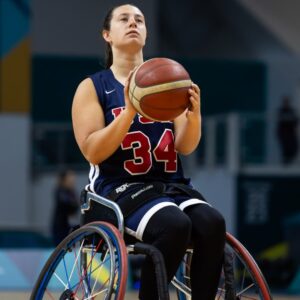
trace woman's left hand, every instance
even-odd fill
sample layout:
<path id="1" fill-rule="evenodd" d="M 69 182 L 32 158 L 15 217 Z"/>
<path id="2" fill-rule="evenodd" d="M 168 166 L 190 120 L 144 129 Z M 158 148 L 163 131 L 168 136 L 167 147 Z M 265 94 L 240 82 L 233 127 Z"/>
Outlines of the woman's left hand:
<path id="1" fill-rule="evenodd" d="M 200 110 L 201 106 L 200 95 L 200 90 L 199 86 L 193 83 L 192 84 L 192 85 L 190 89 L 189 88 L 190 100 L 190 105 L 187 111 L 186 116 L 189 120 L 195 119 L 200 117 Z"/>

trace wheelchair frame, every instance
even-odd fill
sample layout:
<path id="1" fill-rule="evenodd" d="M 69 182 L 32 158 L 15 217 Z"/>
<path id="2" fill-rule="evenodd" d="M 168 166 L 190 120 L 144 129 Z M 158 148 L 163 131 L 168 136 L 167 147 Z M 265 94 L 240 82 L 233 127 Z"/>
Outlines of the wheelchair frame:
<path id="1" fill-rule="evenodd" d="M 154 262 L 158 288 L 159 300 L 170 300 L 163 258 L 160 252 L 153 246 L 139 242 L 133 245 L 125 245 L 123 237 L 124 235 L 124 219 L 119 206 L 114 202 L 96 194 L 90 192 L 86 192 L 84 201 L 81 206 L 82 215 L 91 208 L 91 200 L 113 211 L 117 219 L 117 229 L 113 225 L 100 221 L 89 223 L 81 227 L 73 232 L 60 243 L 48 260 L 40 274 L 31 294 L 31 300 L 37 300 L 44 299 L 44 295 L 51 290 L 50 283 L 52 275 L 58 277 L 56 269 L 61 262 L 65 265 L 65 254 L 70 250 L 74 243 L 81 241 L 80 256 L 80 260 L 78 255 L 75 262 L 80 261 L 79 274 L 81 278 L 78 285 L 82 285 L 82 299 L 95 299 L 91 294 L 97 283 L 96 280 L 92 290 L 90 286 L 90 281 L 94 271 L 89 271 L 92 267 L 91 261 L 87 264 L 89 249 L 85 241 L 90 239 L 90 234 L 96 234 L 96 240 L 100 239 L 105 243 L 101 247 L 100 255 L 109 252 L 110 262 L 110 271 L 112 278 L 109 279 L 109 284 L 105 285 L 106 295 L 104 299 L 111 299 L 120 300 L 124 299 L 127 277 L 127 253 L 140 254 L 144 254 L 150 256 Z M 234 300 L 243 298 L 243 293 L 249 290 L 253 293 L 258 292 L 260 298 L 253 298 L 256 299 L 271 300 L 272 298 L 269 288 L 259 268 L 253 258 L 242 244 L 230 234 L 226 232 L 226 246 L 225 251 L 232 255 L 232 261 L 228 261 L 224 264 L 216 299 Z M 187 300 L 191 299 L 191 291 L 189 266 L 192 256 L 193 249 L 187 249 L 185 259 L 173 279 L 172 283 L 176 289 L 178 300 Z M 236 265 L 235 258 L 238 260 L 238 264 L 243 265 L 249 274 L 247 276 L 240 274 L 237 275 L 240 282 L 247 282 L 251 279 L 254 281 L 246 287 L 241 287 L 238 292 L 234 281 L 236 274 L 229 268 Z M 63 285 L 63 291 L 58 299 L 62 300 L 81 299 L 75 296 L 68 278 L 68 282 Z M 94 247 L 91 253 L 95 256 L 99 249 L 94 249 L 96 244 L 92 244 Z M 78 237 L 84 234 L 83 241 Z M 76 292 L 80 289 L 76 286 Z M 54 296 L 48 299 L 56 299 Z M 226 270 L 226 263 L 228 270 Z"/>

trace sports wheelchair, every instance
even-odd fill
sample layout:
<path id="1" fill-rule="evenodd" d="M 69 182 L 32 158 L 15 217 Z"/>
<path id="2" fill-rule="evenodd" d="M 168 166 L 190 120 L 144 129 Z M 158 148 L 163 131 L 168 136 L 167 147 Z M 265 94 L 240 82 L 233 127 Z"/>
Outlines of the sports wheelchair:
<path id="1" fill-rule="evenodd" d="M 127 283 L 128 269 L 128 259 L 127 254 L 142 254 L 149 255 L 153 260 L 155 268 L 159 296 L 159 300 L 166 300 L 170 299 L 163 258 L 160 252 L 153 246 L 138 242 L 131 244 L 130 241 L 125 241 L 123 216 L 119 206 L 114 202 L 98 195 L 88 192 L 84 192 L 81 205 L 82 217 L 92 211 L 100 214 L 100 221 L 90 222 L 80 227 L 68 235 L 56 248 L 47 261 L 40 274 L 32 291 L 30 300 L 51 299 L 67 300 L 89 299 L 124 300 Z M 215 299 L 233 300 L 240 299 L 256 299 L 271 300 L 272 298 L 269 288 L 257 264 L 243 245 L 229 233 L 226 233 L 226 245 L 224 251 L 224 261 L 218 289 Z M 178 270 L 172 281 L 178 300 L 191 300 L 190 265 L 193 253 L 193 248 L 188 249 Z"/>

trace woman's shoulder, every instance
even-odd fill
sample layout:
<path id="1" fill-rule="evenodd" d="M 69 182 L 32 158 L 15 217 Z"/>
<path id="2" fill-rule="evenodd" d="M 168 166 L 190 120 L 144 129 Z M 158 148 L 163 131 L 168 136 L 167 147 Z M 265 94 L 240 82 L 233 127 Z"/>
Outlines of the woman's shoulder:
<path id="1" fill-rule="evenodd" d="M 103 70 L 87 75 L 78 85 L 79 88 L 91 87 L 91 86 L 95 85 L 95 83 L 103 81 L 107 76 L 107 70 Z"/>
<path id="2" fill-rule="evenodd" d="M 89 75 L 80 82 L 78 86 L 79 89 L 88 89 L 92 88 L 92 89 L 96 88 L 97 89 L 99 85 L 100 87 L 102 82 L 103 83 L 108 76 L 108 70 L 101 70 Z"/>
<path id="3" fill-rule="evenodd" d="M 78 85 L 77 89 L 76 94 L 81 93 L 79 94 L 84 93 L 85 93 L 89 91 L 94 89 L 94 85 L 92 79 L 90 77 L 86 77 L 88 78 L 83 79 Z"/>
<path id="4" fill-rule="evenodd" d="M 102 70 L 88 76 L 79 83 L 76 94 L 81 95 L 83 95 L 85 99 L 87 95 L 88 96 L 92 96 L 96 95 L 101 102 L 105 101 L 106 97 L 105 91 L 114 89 L 115 88 L 114 83 L 111 77 L 111 71 L 109 70 Z"/>
<path id="5" fill-rule="evenodd" d="M 110 73 L 111 73 L 109 69 L 103 69 L 105 70 L 101 70 L 89 75 L 88 78 L 91 78 L 93 82 L 94 81 L 97 80 L 97 81 L 106 79 L 106 78 L 110 77 Z"/>
<path id="6" fill-rule="evenodd" d="M 87 101 L 91 103 L 97 100 L 97 94 L 93 81 L 89 77 L 82 80 L 77 87 L 73 100 L 73 104 L 72 109 L 74 109 L 79 106 L 80 108 L 83 104 L 85 106 L 87 103 Z"/>

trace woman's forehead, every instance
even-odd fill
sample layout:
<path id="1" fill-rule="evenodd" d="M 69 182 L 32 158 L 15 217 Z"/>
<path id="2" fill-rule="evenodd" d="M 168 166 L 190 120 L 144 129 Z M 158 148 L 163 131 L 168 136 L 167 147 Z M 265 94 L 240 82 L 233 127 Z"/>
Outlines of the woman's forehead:
<path id="1" fill-rule="evenodd" d="M 114 10 L 113 15 L 117 17 L 118 16 L 124 14 L 131 14 L 143 16 L 143 14 L 137 7 L 130 5 L 123 5 L 118 7 Z"/>

